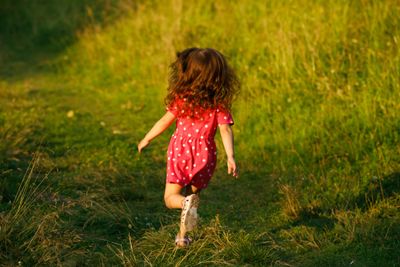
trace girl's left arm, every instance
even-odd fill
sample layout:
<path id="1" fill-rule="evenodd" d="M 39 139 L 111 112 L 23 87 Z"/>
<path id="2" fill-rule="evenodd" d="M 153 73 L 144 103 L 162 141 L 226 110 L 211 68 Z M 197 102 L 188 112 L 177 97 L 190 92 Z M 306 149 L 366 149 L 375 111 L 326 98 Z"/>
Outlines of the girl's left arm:
<path id="1" fill-rule="evenodd" d="M 175 119 L 175 118 L 174 114 L 168 111 L 167 111 L 165 115 L 158 121 L 157 121 L 151 129 L 139 143 L 138 145 L 138 149 L 139 153 L 155 138 L 163 132 L 172 124 Z"/>
<path id="2" fill-rule="evenodd" d="M 234 153 L 234 141 L 233 132 L 230 125 L 228 124 L 220 124 L 219 126 L 220 132 L 227 157 L 228 174 L 232 174 L 233 176 L 237 178 L 238 176 L 238 168 L 236 164 Z"/>

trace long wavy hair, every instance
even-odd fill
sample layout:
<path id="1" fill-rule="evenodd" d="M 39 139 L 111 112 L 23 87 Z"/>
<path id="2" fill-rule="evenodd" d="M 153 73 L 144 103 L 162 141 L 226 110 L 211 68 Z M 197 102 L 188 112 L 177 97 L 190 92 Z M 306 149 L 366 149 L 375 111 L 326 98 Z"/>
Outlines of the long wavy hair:
<path id="1" fill-rule="evenodd" d="M 216 50 L 211 48 L 189 48 L 179 53 L 178 51 L 176 60 L 170 66 L 170 71 L 168 93 L 165 99 L 165 105 L 170 106 L 176 101 L 180 99 L 186 101 L 182 101 L 182 107 L 189 112 L 184 114 L 195 118 L 195 110 L 206 110 L 212 108 L 220 108 L 229 111 L 233 100 L 240 88 L 240 84 L 235 74 L 222 54 Z"/>

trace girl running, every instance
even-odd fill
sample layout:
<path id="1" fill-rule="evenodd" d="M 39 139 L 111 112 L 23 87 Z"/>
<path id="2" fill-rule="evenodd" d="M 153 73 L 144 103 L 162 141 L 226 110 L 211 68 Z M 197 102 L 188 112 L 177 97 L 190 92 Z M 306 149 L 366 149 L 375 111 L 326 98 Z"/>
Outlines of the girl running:
<path id="1" fill-rule="evenodd" d="M 167 112 L 152 128 L 140 142 L 138 146 L 139 153 L 156 137 L 166 130 L 176 119 L 176 129 L 170 140 L 167 155 L 167 170 L 164 200 L 167 207 L 182 209 L 181 215 L 180 230 L 176 237 L 175 244 L 180 247 L 188 246 L 192 240 L 185 236 L 187 232 L 193 230 L 197 223 L 197 209 L 199 205 L 199 192 L 207 187 L 215 169 L 217 152 L 214 138 L 218 127 L 220 132 L 227 158 L 228 173 L 238 178 L 238 168 L 235 161 L 234 152 L 234 140 L 231 126 L 234 122 L 230 112 L 232 101 L 239 88 L 239 83 L 234 73 L 221 53 L 212 48 L 189 48 L 177 54 L 177 60 L 171 64 L 168 93 L 165 99 Z"/>

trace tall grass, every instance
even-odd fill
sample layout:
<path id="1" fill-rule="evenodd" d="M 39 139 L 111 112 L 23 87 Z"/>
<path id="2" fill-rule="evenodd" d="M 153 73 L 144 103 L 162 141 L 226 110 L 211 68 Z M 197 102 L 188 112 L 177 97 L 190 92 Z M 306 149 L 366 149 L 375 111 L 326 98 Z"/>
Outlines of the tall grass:
<path id="1" fill-rule="evenodd" d="M 190 4 L 178 1 L 172 1 L 165 5 L 150 3 L 139 4 L 138 9 L 128 10 L 123 18 L 105 28 L 90 26 L 79 34 L 79 42 L 68 52 L 70 56 L 65 71 L 69 74 L 68 79 L 84 80 L 84 84 L 96 91 L 97 97 L 109 101 L 131 101 L 134 106 L 145 105 L 140 114 L 154 113 L 147 125 L 159 115 L 162 109 L 162 99 L 165 94 L 168 65 L 173 59 L 175 52 L 189 46 L 215 47 L 227 55 L 242 80 L 242 92 L 234 107 L 239 156 L 248 162 L 258 161 L 271 171 L 282 173 L 288 183 L 291 176 L 301 183 L 300 177 L 306 178 L 328 194 L 334 195 L 345 192 L 352 195 L 373 176 L 383 177 L 398 169 L 398 147 L 399 105 L 396 100 L 399 96 L 399 22 L 399 8 L 395 1 L 326 1 L 322 2 L 296 1 L 287 2 L 271 1 L 267 4 L 260 1 L 249 3 L 222 1 L 215 2 L 199 1 Z M 133 123 L 141 123 L 139 115 Z M 159 105 L 148 105 L 153 100 Z"/>
<path id="2" fill-rule="evenodd" d="M 37 172 L 38 164 L 40 159 L 37 153 L 33 158 L 18 188 L 15 198 L 12 202 L 11 207 L 5 214 L 1 214 L 0 235 L 0 244 L 1 250 L 0 259 L 3 264 L 12 265 L 16 263 L 23 265 L 37 263 L 42 264 L 55 263 L 60 259 L 61 249 L 60 244 L 67 245 L 69 241 L 63 240 L 62 243 L 48 237 L 48 235 L 55 234 L 58 230 L 58 225 L 59 213 L 50 209 L 43 214 L 36 206 L 40 199 L 44 194 L 47 188 L 42 186 L 43 181 L 47 179 L 47 174 L 41 177 Z M 46 203 L 41 203 L 44 209 Z"/>

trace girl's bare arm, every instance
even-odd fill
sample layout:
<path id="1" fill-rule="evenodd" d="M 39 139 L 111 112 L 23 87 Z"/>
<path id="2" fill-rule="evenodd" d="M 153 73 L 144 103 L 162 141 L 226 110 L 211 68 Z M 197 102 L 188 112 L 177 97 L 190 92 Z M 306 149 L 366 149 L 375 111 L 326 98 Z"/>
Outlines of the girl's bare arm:
<path id="1" fill-rule="evenodd" d="M 139 153 L 155 138 L 163 132 L 172 124 L 175 119 L 175 117 L 171 112 L 167 111 L 165 115 L 158 121 L 157 121 L 151 129 L 139 143 L 138 145 L 138 149 Z"/>
<path id="2" fill-rule="evenodd" d="M 232 174 L 233 176 L 238 177 L 238 168 L 237 168 L 234 156 L 234 141 L 233 132 L 231 126 L 228 124 L 220 124 L 219 127 L 222 140 L 225 150 L 227 156 L 228 174 Z"/>

